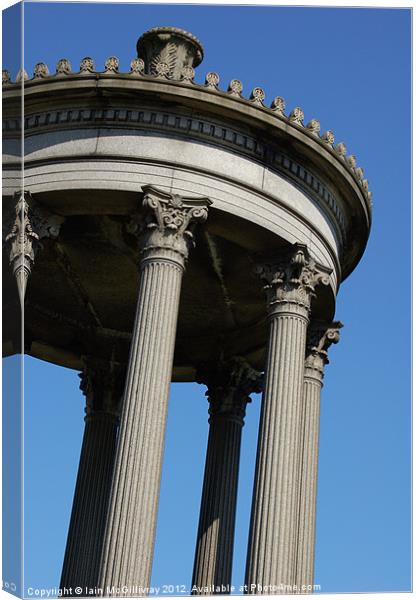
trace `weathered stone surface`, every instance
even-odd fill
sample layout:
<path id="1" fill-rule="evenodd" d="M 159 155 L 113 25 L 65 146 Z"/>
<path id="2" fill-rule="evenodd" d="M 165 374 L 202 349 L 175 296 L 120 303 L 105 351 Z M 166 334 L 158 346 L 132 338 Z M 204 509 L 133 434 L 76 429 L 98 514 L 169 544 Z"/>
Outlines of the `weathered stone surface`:
<path id="1" fill-rule="evenodd" d="M 342 326 L 341 322 L 327 323 L 313 322 L 308 329 L 305 364 L 302 405 L 301 428 L 300 490 L 299 494 L 297 551 L 296 560 L 296 575 L 295 582 L 301 593 L 308 593 L 313 590 L 314 578 L 314 563 L 317 483 L 320 415 L 320 397 L 323 379 L 324 367 L 328 362 L 327 350 L 331 344 L 339 342 L 339 331 Z"/>
<path id="2" fill-rule="evenodd" d="M 270 586 L 288 586 L 294 583 L 296 571 L 295 561 L 297 544 L 298 500 L 300 473 L 300 428 L 306 337 L 312 298 L 319 283 L 326 284 L 330 276 L 314 263 L 305 248 L 295 245 L 291 252 L 280 257 L 275 263 L 259 267 L 259 272 L 266 284 L 270 327 L 264 391 L 260 424 L 246 572 L 245 580 L 250 594 L 259 593 L 257 586 L 263 586 L 263 594 L 274 590 Z"/>
<path id="3" fill-rule="evenodd" d="M 21 134 L 25 130 L 25 191 L 31 193 L 35 204 L 66 220 L 53 244 L 47 239 L 34 261 L 40 235 L 29 212 L 20 211 L 7 232 L 11 260 L 23 302 L 28 274 L 36 266 L 25 300 L 25 347 L 34 356 L 73 368 L 80 368 L 83 354 L 107 357 L 114 352 L 118 362 L 130 361 L 120 439 L 106 532 L 93 535 L 104 546 L 99 585 L 135 585 L 139 592 L 147 586 L 151 567 L 169 381 L 195 381 L 197 364 L 209 361 L 221 341 L 227 356 L 243 356 L 254 368 L 263 369 L 267 344 L 267 379 L 264 393 L 246 580 L 271 585 L 312 579 L 312 514 L 319 393 L 318 376 L 324 356 L 319 352 L 304 366 L 306 327 L 311 318 L 331 321 L 340 282 L 353 271 L 365 248 L 371 224 L 371 194 L 362 169 L 329 129 L 322 134 L 316 118 L 306 124 L 300 107 L 286 115 L 284 98 L 276 96 L 269 109 L 263 88 L 255 87 L 249 98 L 244 98 L 244 84 L 235 78 L 223 92 L 217 72 L 209 72 L 203 85 L 196 83 L 194 70 L 203 58 L 203 47 L 194 36 L 178 28 L 160 27 L 145 33 L 138 41 L 138 56 L 127 73 L 121 72 L 118 58 L 110 57 L 98 73 L 93 58 L 83 58 L 78 72 L 63 58 L 52 75 L 44 63 L 37 63 L 32 79 L 23 70 L 14 82 L 3 72 L 4 164 L 4 210 L 15 209 L 14 195 L 21 188 Z M 211 388 L 211 423 L 194 580 L 199 581 L 229 580 L 240 436 L 245 398 L 238 409 L 224 386 L 220 396 Z M 99 452 L 107 466 L 113 457 L 114 423 L 107 429 L 92 417 L 87 423 L 71 528 L 67 550 L 65 576 L 69 582 L 75 576 L 97 581 L 97 561 L 91 572 L 79 571 L 83 513 L 88 514 L 78 489 L 91 495 L 96 475 L 85 480 L 102 445 L 110 450 Z M 16 352 L 19 314 L 12 302 L 4 302 L 5 354 Z M 193 224 L 206 217 L 208 202 L 195 200 L 208 196 L 214 201 L 210 219 L 183 278 L 184 265 L 193 241 Z M 251 269 L 261 256 L 264 267 L 260 272 L 266 283 L 269 318 L 267 328 L 263 298 Z M 5 296 L 16 295 L 14 278 L 6 268 Z M 141 230 L 139 299 L 135 226 Z M 126 225 L 136 211 L 141 188 L 144 202 L 133 228 Z M 298 502 L 301 480 L 308 491 L 305 504 Z M 24 83 L 25 116 L 21 123 L 22 79 Z M 309 430 L 313 437 L 301 435 L 301 418 Z M 97 514 L 103 514 L 105 503 L 96 499 Z M 225 526 L 219 527 L 214 513 L 221 515 Z M 182 304 L 178 307 L 182 279 Z M 265 257 L 277 257 L 270 265 Z"/>
<path id="4" fill-rule="evenodd" d="M 5 245 L 9 247 L 9 262 L 17 284 L 21 304 L 23 308 L 27 284 L 35 259 L 35 255 L 40 245 L 40 240 L 47 237 L 57 238 L 60 227 L 64 219 L 47 211 L 35 203 L 29 191 L 19 191 L 14 194 L 15 208 L 15 215 L 11 229 L 6 216 L 3 221 L 3 230 L 9 229 L 4 238 Z"/>
<path id="5" fill-rule="evenodd" d="M 125 596 L 143 595 L 150 582 L 164 443 L 169 387 L 172 372 L 176 327 L 182 277 L 189 250 L 193 243 L 193 229 L 196 224 L 205 221 L 210 201 L 205 198 L 192 201 L 145 186 L 143 203 L 146 215 L 141 231 L 140 254 L 140 283 L 136 316 L 131 347 L 110 505 L 107 522 L 99 585 L 104 592 L 113 586 L 120 588 L 127 585 Z"/>
<path id="6" fill-rule="evenodd" d="M 75 587 L 94 589 L 98 584 L 100 563 L 108 505 L 109 501 L 116 448 L 121 399 L 125 381 L 126 367 L 111 361 L 98 360 L 97 358 L 85 357 L 80 387 L 86 397 L 86 408 L 85 427 L 68 536 L 60 585 L 62 589 L 71 589 L 75 597 Z"/>
<path id="7" fill-rule="evenodd" d="M 195 557 L 192 580 L 192 595 L 203 595 L 212 594 L 214 589 L 222 589 L 230 591 L 231 580 L 237 494 L 242 427 L 247 403 L 250 402 L 249 394 L 261 391 L 262 377 L 240 357 L 227 360 L 221 359 L 213 364 L 204 366 L 197 371 L 197 381 L 206 384 L 209 403 L 210 424 L 199 522 Z"/>
<path id="8" fill-rule="evenodd" d="M 77 294 L 48 250 L 37 258 L 37 283 L 32 282 L 25 322 L 28 334 L 35 340 L 30 349 L 34 356 L 73 368 L 80 368 L 80 355 L 90 353 L 110 355 L 113 333 L 129 339 L 135 310 L 136 278 L 132 274 L 132 255 L 121 229 L 108 236 L 108 222 L 130 214 L 139 190 L 147 183 L 186 196 L 210 196 L 214 203 L 208 230 L 218 249 L 217 260 L 228 275 L 230 295 L 238 314 L 217 292 L 226 290 L 222 281 L 209 285 L 214 271 L 211 253 L 198 254 L 196 276 L 208 282 L 204 296 L 190 278 L 184 281 L 189 310 L 180 313 L 174 379 L 193 381 L 194 371 L 185 348 L 190 329 L 195 331 L 193 355 L 199 338 L 198 361 L 208 359 L 220 330 L 233 331 L 231 354 L 240 354 L 260 369 L 264 362 L 265 331 L 262 294 L 256 295 L 256 283 L 234 271 L 229 251 L 232 242 L 249 269 L 256 254 L 269 254 L 295 242 L 308 245 L 314 259 L 332 269 L 331 284 L 317 299 L 312 310 L 317 318 L 333 319 L 338 283 L 351 272 L 363 251 L 371 221 L 362 186 L 350 165 L 303 126 L 291 123 L 285 115 L 282 99 L 274 104 L 283 114 L 259 106 L 243 97 L 218 91 L 219 78 L 211 75 L 206 86 L 190 85 L 190 80 L 170 80 L 145 74 L 142 62 L 134 62 L 134 72 L 124 73 L 114 70 L 96 74 L 93 59 L 84 59 L 81 73 L 50 75 L 25 82 L 25 183 L 35 198 L 54 213 L 72 218 L 60 236 L 60 244 L 79 283 Z M 4 206 L 20 186 L 20 88 L 16 83 L 4 87 Z M 82 309 L 86 303 L 101 318 L 94 335 L 76 335 L 81 323 L 87 327 Z M 5 303 L 5 348 L 12 348 L 14 314 Z M 119 252 L 117 276 L 102 273 L 101 264 L 94 260 L 94 253 L 113 265 Z M 76 230 L 93 235 L 85 251 L 91 259 L 81 260 L 82 234 L 77 248 L 74 238 Z M 77 107 L 69 107 L 69 95 L 77 93 Z M 197 307 L 204 307 L 211 315 L 202 320 Z M 61 284 L 44 293 L 49 279 Z M 207 322 L 212 322 L 213 337 L 208 334 Z M 98 269 L 89 269 L 93 259 Z M 106 108 L 100 98 L 107 97 Z"/>
<path id="9" fill-rule="evenodd" d="M 203 58 L 203 47 L 197 38 L 188 32 L 178 28 L 172 27 L 158 27 L 145 32 L 139 39 L 137 45 L 138 56 L 144 60 L 145 66 L 145 72 L 148 74 L 157 75 L 162 73 L 162 68 L 164 65 L 164 74 L 173 79 L 181 80 L 185 72 L 184 69 L 193 68 L 200 64 Z"/>

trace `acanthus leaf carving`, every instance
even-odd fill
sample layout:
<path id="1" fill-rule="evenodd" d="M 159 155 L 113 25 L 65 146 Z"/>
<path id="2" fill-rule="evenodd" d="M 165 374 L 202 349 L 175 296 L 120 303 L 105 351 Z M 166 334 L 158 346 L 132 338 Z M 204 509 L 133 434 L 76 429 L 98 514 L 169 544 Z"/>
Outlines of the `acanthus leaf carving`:
<path id="1" fill-rule="evenodd" d="M 305 367 L 308 373 L 312 375 L 312 371 L 316 372 L 322 378 L 324 367 L 328 362 L 328 350 L 331 345 L 339 342 L 340 338 L 340 331 L 343 325 L 340 321 L 335 321 L 331 323 L 327 323 L 316 321 L 309 325 L 307 337 Z"/>
<path id="2" fill-rule="evenodd" d="M 9 233 L 4 238 L 4 243 L 10 247 L 9 262 L 17 283 L 20 299 L 23 306 L 28 279 L 35 261 L 35 255 L 41 245 L 40 240 L 47 237 L 56 238 L 64 218 L 52 214 L 34 201 L 29 191 L 17 191 L 15 195 L 15 217 Z"/>
<path id="3" fill-rule="evenodd" d="M 189 247 L 193 246 L 193 232 L 196 225 L 207 220 L 209 206 L 213 203 L 207 198 L 187 198 L 174 193 L 168 193 L 147 184 L 142 189 L 144 193 L 143 206 L 145 214 L 141 229 L 143 234 L 142 245 L 142 253 L 152 249 L 162 249 L 173 250 L 181 255 L 185 259 L 188 255 Z"/>
<path id="4" fill-rule="evenodd" d="M 164 46 L 162 47 L 159 53 L 153 56 L 150 62 L 150 70 L 151 74 L 157 75 L 161 75 L 160 71 L 158 67 L 161 63 L 167 65 L 167 70 L 164 74 L 167 76 L 172 76 L 177 62 L 177 45 L 173 42 L 169 42 Z"/>
<path id="5" fill-rule="evenodd" d="M 196 381 L 207 386 L 206 396 L 208 396 L 210 421 L 218 417 L 233 420 L 242 425 L 247 403 L 251 402 L 250 394 L 261 392 L 263 388 L 264 376 L 250 366 L 244 358 L 237 356 L 226 359 L 221 355 L 218 359 L 198 367 L 196 373 Z"/>
<path id="6" fill-rule="evenodd" d="M 305 244 L 294 244 L 290 249 L 272 262 L 256 266 L 256 272 L 264 282 L 264 286 L 270 308 L 280 304 L 289 303 L 297 304 L 309 310 L 311 301 L 315 294 L 315 290 L 318 285 L 329 285 L 331 270 L 324 266 L 317 264 L 310 255 Z"/>
<path id="7" fill-rule="evenodd" d="M 79 375 L 80 379 L 80 389 L 86 397 L 86 419 L 102 414 L 110 416 L 114 418 L 119 418 L 121 406 L 121 401 L 124 389 L 126 374 L 126 365 L 120 363 L 112 359 L 108 360 L 87 356 L 82 356 L 83 370 Z"/>

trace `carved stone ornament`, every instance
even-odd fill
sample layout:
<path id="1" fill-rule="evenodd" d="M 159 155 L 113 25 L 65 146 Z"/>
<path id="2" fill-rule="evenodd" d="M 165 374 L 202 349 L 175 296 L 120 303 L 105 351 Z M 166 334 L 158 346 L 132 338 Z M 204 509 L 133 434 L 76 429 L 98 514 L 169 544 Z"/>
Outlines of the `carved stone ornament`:
<path id="1" fill-rule="evenodd" d="M 2 71 L 2 84 L 5 85 L 10 84 L 11 82 L 10 72 L 8 70 L 4 69 Z"/>
<path id="2" fill-rule="evenodd" d="M 12 228 L 9 234 L 5 238 L 5 242 L 10 245 L 9 262 L 16 280 L 22 305 L 23 305 L 27 282 L 35 257 L 35 251 L 36 245 L 39 240 L 38 234 L 34 232 L 29 216 L 29 206 L 27 201 L 28 193 L 19 193 L 15 194 L 16 203 L 15 208 L 15 220 Z"/>
<path id="3" fill-rule="evenodd" d="M 243 85 L 241 81 L 236 79 L 234 79 L 230 81 L 228 88 L 228 93 L 232 95 L 241 97 L 242 92 L 243 88 Z"/>
<path id="4" fill-rule="evenodd" d="M 105 62 L 105 72 L 110 72 L 117 73 L 119 70 L 119 59 L 113 56 L 108 58 Z"/>
<path id="5" fill-rule="evenodd" d="M 37 63 L 34 68 L 34 75 L 33 73 L 34 78 L 43 78 L 48 76 L 49 74 L 49 70 L 46 64 L 44 63 Z"/>
<path id="6" fill-rule="evenodd" d="M 241 357 L 235 357 L 228 359 L 221 358 L 211 363 L 203 365 L 197 369 L 196 378 L 197 383 L 204 383 L 208 388 L 206 395 L 210 404 L 209 410 L 210 422 L 215 418 L 225 418 L 236 421 L 242 425 L 245 414 L 246 404 L 251 402 L 250 394 L 262 392 L 264 375 L 254 369 Z"/>
<path id="7" fill-rule="evenodd" d="M 181 73 L 181 77 L 182 81 L 191 82 L 193 82 L 195 75 L 195 70 L 190 66 L 186 66 L 182 68 Z"/>
<path id="8" fill-rule="evenodd" d="M 170 68 L 167 62 L 159 62 L 154 65 L 153 72 L 153 74 L 159 77 L 167 77 L 168 79 L 170 72 Z"/>
<path id="9" fill-rule="evenodd" d="M 115 418 L 119 417 L 126 376 L 126 366 L 115 361 L 83 356 L 82 358 L 83 366 L 83 371 L 79 375 L 81 380 L 80 385 L 80 389 L 86 397 L 86 419 L 99 416 L 109 416 Z"/>
<path id="10" fill-rule="evenodd" d="M 208 72 L 205 79 L 205 84 L 207 87 L 217 89 L 218 85 L 220 81 L 220 78 L 217 72 Z"/>
<path id="11" fill-rule="evenodd" d="M 143 205 L 145 217 L 142 229 L 142 254 L 148 254 L 150 250 L 165 249 L 179 254 L 183 259 L 187 258 L 189 249 L 193 244 L 193 231 L 196 225 L 203 222 L 207 219 L 208 209 L 212 202 L 207 198 L 188 198 L 175 194 L 162 191 L 152 186 L 147 185 L 142 187 L 144 194 Z"/>
<path id="12" fill-rule="evenodd" d="M 335 146 L 335 150 L 339 156 L 343 157 L 346 155 L 347 151 L 346 145 L 342 142 L 340 142 Z"/>
<path id="13" fill-rule="evenodd" d="M 10 246 L 9 261 L 14 275 L 16 279 L 20 298 L 23 304 L 28 279 L 34 262 L 36 253 L 39 247 L 39 243 L 42 238 L 50 237 L 54 238 L 58 236 L 60 227 L 64 219 L 56 215 L 53 215 L 35 203 L 29 191 L 15 193 L 16 206 L 15 204 L 15 219 L 10 231 L 4 238 L 5 243 Z"/>
<path id="14" fill-rule="evenodd" d="M 162 73 L 157 71 L 157 65 L 163 63 L 167 65 L 168 69 L 164 76 L 179 81 L 182 77 L 182 70 L 186 67 L 190 67 L 194 68 L 200 64 L 203 58 L 203 47 L 197 38 L 188 32 L 174 27 L 158 27 L 145 32 L 139 39 L 137 45 L 138 57 L 143 59 L 145 66 L 145 73 L 153 75 L 162 75 Z"/>
<path id="15" fill-rule="evenodd" d="M 278 96 L 276 96 L 273 100 L 271 105 L 271 109 L 277 114 L 284 116 L 285 105 L 285 101 L 282 97 Z"/>
<path id="16" fill-rule="evenodd" d="M 293 123 L 294 123 L 298 125 L 303 125 L 304 115 L 303 111 L 300 107 L 296 107 L 296 108 L 292 110 L 289 116 L 289 120 Z"/>
<path id="17" fill-rule="evenodd" d="M 20 69 L 16 77 L 16 83 L 20 83 L 22 81 L 27 81 L 29 78 L 27 73 L 25 69 Z"/>
<path id="18" fill-rule="evenodd" d="M 359 180 L 363 179 L 364 175 L 364 171 L 361 167 L 357 167 L 356 169 L 355 167 L 355 173 L 357 177 Z"/>
<path id="19" fill-rule="evenodd" d="M 346 160 L 348 164 L 351 169 L 355 169 L 356 167 L 356 157 L 353 155 L 349 155 Z"/>
<path id="20" fill-rule="evenodd" d="M 331 146 L 334 144 L 335 138 L 334 134 L 331 130 L 327 130 L 321 137 L 321 138 L 324 142 L 330 146 Z"/>
<path id="21" fill-rule="evenodd" d="M 331 345 L 340 341 L 340 330 L 343 326 L 342 322 L 336 321 L 331 323 L 312 322 L 308 329 L 305 365 L 306 369 L 316 371 L 320 378 L 322 378 L 324 367 L 328 362 L 328 350 Z M 313 375 L 310 371 L 307 375 Z"/>
<path id="22" fill-rule="evenodd" d="M 326 267 L 317 264 L 310 255 L 305 245 L 299 244 L 294 244 L 289 251 L 270 264 L 259 265 L 255 270 L 265 283 L 264 287 L 270 309 L 274 311 L 279 305 L 288 304 L 294 304 L 309 310 L 312 297 L 315 295 L 315 288 L 319 285 L 329 285 L 331 270 Z"/>
<path id="23" fill-rule="evenodd" d="M 265 93 L 263 89 L 259 87 L 257 87 L 253 89 L 251 93 L 250 100 L 251 101 L 255 104 L 261 105 L 262 107 L 265 97 Z"/>
<path id="24" fill-rule="evenodd" d="M 59 74 L 65 75 L 71 73 L 71 64 L 69 60 L 67 59 L 61 59 L 57 62 L 56 69 L 56 73 Z"/>
<path id="25" fill-rule="evenodd" d="M 94 62 L 92 58 L 90 57 L 86 57 L 81 60 L 80 65 L 80 72 L 82 72 L 89 73 L 94 72 Z"/>
<path id="26" fill-rule="evenodd" d="M 139 58 L 134 58 L 131 62 L 130 66 L 131 70 L 130 72 L 133 74 L 144 74 L 145 68 L 145 64 L 143 60 Z"/>
<path id="27" fill-rule="evenodd" d="M 311 119 L 306 126 L 307 129 L 313 134 L 319 136 L 320 134 L 320 123 L 319 121 L 315 119 Z"/>

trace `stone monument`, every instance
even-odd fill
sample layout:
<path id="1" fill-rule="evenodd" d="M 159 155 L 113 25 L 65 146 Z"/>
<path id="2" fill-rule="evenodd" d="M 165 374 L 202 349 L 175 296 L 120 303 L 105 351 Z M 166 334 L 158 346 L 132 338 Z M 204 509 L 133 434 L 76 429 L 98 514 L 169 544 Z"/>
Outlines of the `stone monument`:
<path id="1" fill-rule="evenodd" d="M 120 72 L 118 58 L 108 58 L 103 71 L 96 71 L 93 58 L 84 57 L 77 72 L 65 58 L 58 61 L 55 73 L 39 62 L 31 78 L 23 70 L 14 82 L 3 70 L 5 261 L 11 265 L 5 274 L 4 354 L 20 352 L 18 291 L 25 313 L 25 353 L 81 372 L 81 388 L 86 397 L 85 430 L 61 582 L 62 587 L 98 588 L 97 595 L 144 595 L 150 583 L 170 381 L 201 382 L 207 386 L 210 426 L 192 583 L 198 593 L 230 585 L 241 433 L 250 393 L 263 391 L 246 572 L 247 593 L 272 593 L 290 590 L 310 591 L 313 575 L 320 396 L 328 348 L 339 339 L 341 324 L 333 319 L 339 285 L 356 268 L 366 246 L 371 223 L 371 193 L 354 156 L 314 119 L 306 123 L 301 107 L 286 112 L 284 98 L 277 96 L 268 107 L 262 87 L 256 87 L 246 99 L 241 81 L 233 79 L 223 91 L 218 73 L 208 72 L 203 85 L 195 82 L 195 70 L 203 60 L 203 47 L 195 36 L 174 27 L 158 27 L 141 35 L 129 73 Z M 22 189 L 20 153 L 22 86 L 24 94 L 25 173 Z"/>

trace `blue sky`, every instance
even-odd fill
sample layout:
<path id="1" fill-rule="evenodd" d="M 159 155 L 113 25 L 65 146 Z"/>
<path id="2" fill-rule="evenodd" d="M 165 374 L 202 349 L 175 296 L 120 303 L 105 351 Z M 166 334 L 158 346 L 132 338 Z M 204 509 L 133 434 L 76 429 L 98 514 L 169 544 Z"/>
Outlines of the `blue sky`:
<path id="1" fill-rule="evenodd" d="M 25 3 L 25 66 L 30 74 L 36 62 L 45 61 L 53 72 L 58 58 L 69 58 L 75 70 L 83 56 L 92 56 L 100 70 L 109 55 L 119 56 L 122 70 L 128 71 L 139 35 L 151 27 L 170 24 L 193 32 L 205 46 L 205 60 L 197 70 L 197 81 L 203 81 L 206 71 L 219 71 L 223 90 L 232 78 L 242 79 L 247 96 L 255 85 L 264 87 L 268 103 L 277 95 L 285 97 L 288 111 L 298 105 L 304 109 L 306 121 L 315 117 L 355 154 L 369 181 L 374 201 L 373 227 L 367 251 L 357 269 L 341 287 L 337 302 L 336 318 L 344 322 L 340 343 L 331 349 L 322 401 L 315 580 L 325 592 L 409 591 L 410 587 L 410 234 L 411 224 L 410 191 L 411 96 L 410 11 L 401 9 L 304 8 L 227 6 L 125 5 Z M 76 373 L 26 358 L 25 460 L 26 585 L 49 587 L 58 585 L 83 430 L 83 402 Z M 207 404 L 204 387 L 193 384 L 174 384 L 171 391 L 167 438 L 152 584 L 190 585 L 207 435 Z M 260 400 L 257 395 L 249 407 L 244 431 L 239 491 L 233 583 L 238 586 L 243 580 Z M 17 56 L 6 52 L 3 65 L 16 74 L 18 63 Z M 6 359 L 6 369 L 11 368 L 16 359 Z"/>

